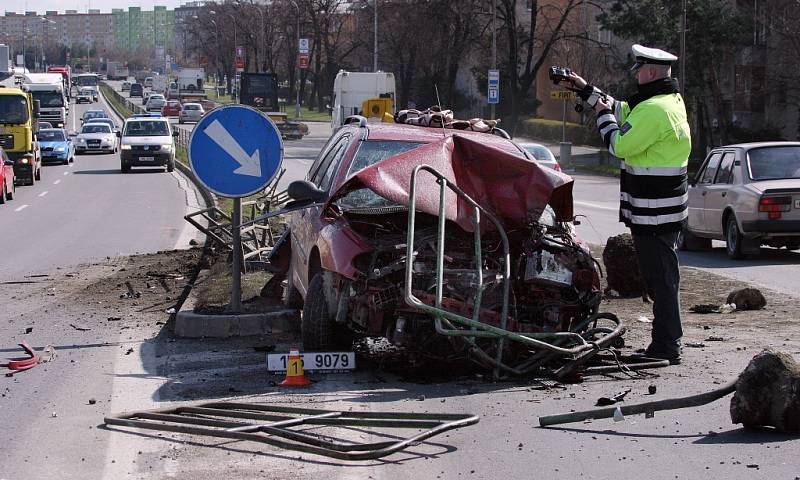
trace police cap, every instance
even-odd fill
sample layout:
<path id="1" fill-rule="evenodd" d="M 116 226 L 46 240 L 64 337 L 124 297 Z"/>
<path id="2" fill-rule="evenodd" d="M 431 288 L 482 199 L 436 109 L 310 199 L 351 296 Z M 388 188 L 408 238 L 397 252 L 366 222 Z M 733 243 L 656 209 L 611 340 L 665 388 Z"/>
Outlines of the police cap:
<path id="1" fill-rule="evenodd" d="M 631 70 L 636 70 L 645 64 L 670 65 L 679 58 L 678 57 L 663 50 L 654 48 L 646 47 L 635 43 L 632 47 L 632 52 L 636 60 L 635 64 L 631 68 Z"/>

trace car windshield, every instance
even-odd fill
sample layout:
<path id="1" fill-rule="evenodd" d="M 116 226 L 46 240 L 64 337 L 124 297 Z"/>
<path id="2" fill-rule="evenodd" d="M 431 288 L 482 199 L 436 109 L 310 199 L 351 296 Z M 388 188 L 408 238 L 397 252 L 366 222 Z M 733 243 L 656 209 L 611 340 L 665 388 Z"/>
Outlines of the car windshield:
<path id="1" fill-rule="evenodd" d="M 84 113 L 84 120 L 86 120 L 96 118 L 105 118 L 106 116 L 104 112 L 98 111 L 88 111 Z"/>
<path id="2" fill-rule="evenodd" d="M 95 118 L 88 122 L 86 123 L 97 124 L 103 124 L 108 126 L 112 129 L 114 127 L 113 122 L 112 120 L 105 118 Z"/>
<path id="3" fill-rule="evenodd" d="M 423 143 L 394 141 L 363 141 L 360 146 L 348 170 L 348 178 L 367 167 L 371 166 L 392 156 L 409 151 L 421 145 Z M 378 195 L 368 188 L 363 188 L 348 193 L 336 202 L 342 209 L 348 211 L 375 208 L 382 208 L 396 206 L 394 203 Z"/>
<path id="4" fill-rule="evenodd" d="M 50 108 L 49 107 L 64 107 L 63 96 L 60 92 L 56 92 L 36 91 L 31 93 L 33 93 L 33 98 L 40 101 L 40 107 Z"/>
<path id="5" fill-rule="evenodd" d="M 164 97 L 161 95 L 155 94 L 151 94 L 149 97 L 149 99 L 154 100 L 164 100 Z"/>
<path id="6" fill-rule="evenodd" d="M 110 126 L 103 124 L 98 124 L 90 124 L 83 126 L 82 133 L 92 134 L 95 133 L 111 133 Z"/>
<path id="7" fill-rule="evenodd" d="M 200 105 L 192 104 L 187 104 L 182 108 L 185 110 L 200 110 Z"/>
<path id="8" fill-rule="evenodd" d="M 359 171 L 392 156 L 411 150 L 421 145 L 421 143 L 415 142 L 389 141 L 365 141 L 360 144 L 357 152 L 350 165 L 347 175 L 348 178 Z"/>
<path id="9" fill-rule="evenodd" d="M 522 145 L 525 150 L 533 156 L 536 160 L 541 161 L 553 161 L 552 154 L 549 149 L 541 145 L 528 144 L 526 145 Z"/>
<path id="10" fill-rule="evenodd" d="M 130 121 L 126 126 L 124 136 L 169 136 L 169 131 L 166 121 L 149 120 Z"/>
<path id="11" fill-rule="evenodd" d="M 20 95 L 5 95 L 0 97 L 0 123 L 11 124 L 21 124 L 28 121 L 28 106 L 26 98 Z"/>
<path id="12" fill-rule="evenodd" d="M 58 142 L 65 141 L 65 137 L 63 133 L 59 130 L 41 130 L 37 135 L 38 141 L 49 142 Z"/>
<path id="13" fill-rule="evenodd" d="M 783 147 L 767 147 L 752 149 L 748 151 L 748 161 L 751 180 L 794 179 L 800 178 L 800 146 L 787 146 Z"/>

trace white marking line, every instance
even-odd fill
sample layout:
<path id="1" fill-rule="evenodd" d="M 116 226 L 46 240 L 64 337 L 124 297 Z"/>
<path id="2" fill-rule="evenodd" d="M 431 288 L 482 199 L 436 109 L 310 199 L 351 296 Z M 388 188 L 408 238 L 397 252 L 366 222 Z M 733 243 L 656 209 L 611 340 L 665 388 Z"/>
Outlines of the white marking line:
<path id="1" fill-rule="evenodd" d="M 59 179 L 53 182 L 54 185 L 58 185 L 61 181 L 61 179 Z"/>
<path id="2" fill-rule="evenodd" d="M 63 175 L 65 175 L 65 176 L 69 174 L 69 172 L 64 172 Z"/>
<path id="3" fill-rule="evenodd" d="M 47 195 L 48 193 L 48 191 L 45 191 L 41 193 L 37 196 L 39 197 L 43 197 Z"/>
<path id="4" fill-rule="evenodd" d="M 580 201 L 573 201 L 573 205 L 582 206 L 590 208 L 611 211 L 617 211 L 620 209 L 617 206 L 613 207 L 597 203 Z"/>
<path id="5" fill-rule="evenodd" d="M 29 205 L 26 204 L 19 207 L 14 210 L 15 212 L 19 212 L 28 207 Z"/>

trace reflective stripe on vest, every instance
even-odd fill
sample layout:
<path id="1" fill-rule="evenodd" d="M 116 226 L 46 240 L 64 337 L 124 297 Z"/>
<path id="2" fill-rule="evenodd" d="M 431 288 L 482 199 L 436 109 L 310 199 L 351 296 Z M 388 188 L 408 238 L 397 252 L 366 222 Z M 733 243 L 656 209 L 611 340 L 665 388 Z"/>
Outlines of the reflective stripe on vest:
<path id="1" fill-rule="evenodd" d="M 620 192 L 620 201 L 627 201 L 631 206 L 639 208 L 662 208 L 680 206 L 688 201 L 688 191 L 686 194 L 674 197 L 662 198 L 654 199 L 634 197 L 625 192 Z"/>
<path id="2" fill-rule="evenodd" d="M 631 223 L 638 225 L 647 225 L 652 226 L 680 222 L 688 217 L 688 208 L 678 213 L 652 216 L 648 215 L 633 215 L 629 209 L 621 208 L 620 211 L 621 215 L 631 221 Z"/>
<path id="3" fill-rule="evenodd" d="M 624 162 L 620 162 L 620 168 L 631 174 L 636 175 L 659 176 L 672 176 L 683 175 L 688 172 L 688 166 L 674 167 L 641 167 L 629 165 Z M 612 144 L 614 143 L 612 138 Z"/>

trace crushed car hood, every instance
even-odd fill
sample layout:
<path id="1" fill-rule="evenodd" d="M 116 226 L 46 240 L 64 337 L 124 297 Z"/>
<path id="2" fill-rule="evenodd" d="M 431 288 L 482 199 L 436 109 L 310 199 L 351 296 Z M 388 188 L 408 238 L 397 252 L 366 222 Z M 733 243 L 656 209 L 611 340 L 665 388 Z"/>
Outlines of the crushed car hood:
<path id="1" fill-rule="evenodd" d="M 549 203 L 559 221 L 571 221 L 573 216 L 572 190 L 573 178 L 527 159 L 484 144 L 465 136 L 453 135 L 389 158 L 362 170 L 349 180 L 330 198 L 332 202 L 349 192 L 366 187 L 388 200 L 400 205 L 408 205 L 412 172 L 418 165 L 429 165 L 466 193 L 482 207 L 495 215 L 506 228 L 524 227 L 538 218 Z M 416 210 L 438 216 L 439 208 L 439 187 L 432 175 L 421 171 L 417 184 Z M 471 217 L 473 210 L 467 202 L 448 189 L 446 196 L 445 216 L 466 231 L 473 231 Z"/>

